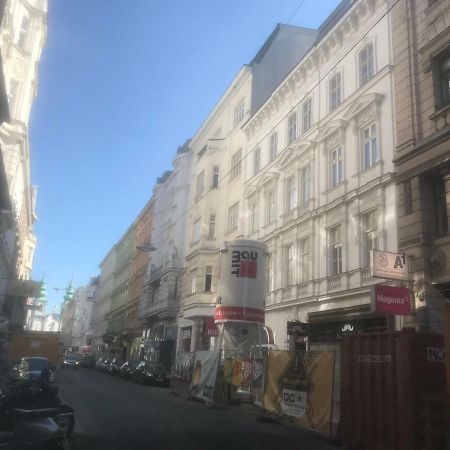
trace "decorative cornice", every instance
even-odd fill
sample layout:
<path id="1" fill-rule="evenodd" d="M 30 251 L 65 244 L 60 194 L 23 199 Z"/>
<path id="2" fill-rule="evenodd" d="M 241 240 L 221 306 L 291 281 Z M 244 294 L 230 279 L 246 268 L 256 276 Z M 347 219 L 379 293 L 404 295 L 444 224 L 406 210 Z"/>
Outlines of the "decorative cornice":
<path id="1" fill-rule="evenodd" d="M 286 101 L 286 94 L 291 90 L 297 80 L 304 84 L 307 79 L 317 70 L 318 64 L 325 65 L 330 62 L 341 49 L 348 44 L 350 37 L 355 35 L 355 32 L 359 30 L 361 23 L 366 23 L 368 19 L 376 20 L 375 13 L 377 6 L 384 11 L 387 7 L 385 0 L 361 0 L 353 5 L 346 14 L 334 28 L 317 44 L 311 49 L 273 93 L 266 102 L 243 127 L 244 131 L 249 132 L 256 127 L 262 125 L 264 118 L 270 116 L 271 110 L 280 108 Z"/>

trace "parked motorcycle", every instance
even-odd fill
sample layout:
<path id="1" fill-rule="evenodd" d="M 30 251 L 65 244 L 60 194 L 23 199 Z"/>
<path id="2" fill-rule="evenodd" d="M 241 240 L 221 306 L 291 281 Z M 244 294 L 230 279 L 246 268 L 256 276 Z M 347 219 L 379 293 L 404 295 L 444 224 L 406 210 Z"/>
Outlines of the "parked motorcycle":
<path id="1" fill-rule="evenodd" d="M 14 408 L 10 409 L 0 403 L 0 416 L 1 420 L 0 429 L 0 450 L 64 450 L 66 437 L 52 417 L 52 416 L 58 413 L 56 409 L 26 410 Z"/>
<path id="2" fill-rule="evenodd" d="M 25 410 L 39 410 L 51 408 L 54 412 L 51 417 L 67 437 L 73 432 L 75 424 L 74 410 L 68 405 L 62 403 L 59 397 L 57 387 L 50 384 L 44 374 L 41 381 L 34 380 L 30 381 L 15 380 L 11 378 L 7 379 L 3 379 L 0 385 L 4 394 L 8 408 L 17 408 Z"/>

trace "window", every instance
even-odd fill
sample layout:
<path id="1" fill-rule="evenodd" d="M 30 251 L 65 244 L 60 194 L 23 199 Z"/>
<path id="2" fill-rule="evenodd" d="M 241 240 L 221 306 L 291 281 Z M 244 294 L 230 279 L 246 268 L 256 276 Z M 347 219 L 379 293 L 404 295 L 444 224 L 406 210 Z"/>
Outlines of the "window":
<path id="1" fill-rule="evenodd" d="M 252 233 L 256 232 L 258 229 L 258 213 L 259 215 L 258 209 L 258 205 L 256 200 L 253 200 L 249 205 L 249 232 Z"/>
<path id="2" fill-rule="evenodd" d="M 229 208 L 228 213 L 228 232 L 230 232 L 234 231 L 238 229 L 238 222 L 239 206 L 239 202 L 238 202 Z"/>
<path id="3" fill-rule="evenodd" d="M 363 170 L 368 168 L 375 164 L 378 160 L 377 140 L 376 135 L 376 125 L 372 124 L 362 130 L 362 166 Z"/>
<path id="4" fill-rule="evenodd" d="M 330 170 L 330 187 L 334 187 L 343 181 L 343 171 L 342 150 L 340 146 L 336 148 L 331 150 L 329 154 Z"/>
<path id="5" fill-rule="evenodd" d="M 295 112 L 289 116 L 288 121 L 288 145 L 289 145 L 295 141 L 297 137 L 297 113 Z"/>
<path id="6" fill-rule="evenodd" d="M 204 171 L 203 171 L 197 176 L 196 183 L 196 188 L 195 197 L 197 198 L 201 196 L 204 191 Z"/>
<path id="7" fill-rule="evenodd" d="M 253 176 L 254 176 L 259 173 L 260 169 L 260 148 L 258 147 L 254 150 L 253 155 Z"/>
<path id="8" fill-rule="evenodd" d="M 275 160 L 277 155 L 278 145 L 278 134 L 277 132 L 273 132 L 270 137 L 269 146 L 269 161 L 271 162 Z"/>
<path id="9" fill-rule="evenodd" d="M 190 294 L 192 294 L 196 293 L 197 283 L 197 270 L 196 271 L 195 269 L 190 272 L 190 278 L 191 281 L 190 286 Z"/>
<path id="10" fill-rule="evenodd" d="M 448 49 L 434 60 L 432 65 L 433 69 L 434 82 L 435 88 L 435 97 L 437 110 L 450 104 L 450 49 Z"/>
<path id="11" fill-rule="evenodd" d="M 307 166 L 301 169 L 301 202 L 302 204 L 306 204 L 310 199 L 311 195 L 310 189 L 311 183 L 311 173 L 310 166 Z"/>
<path id="12" fill-rule="evenodd" d="M 273 272 L 272 255 L 268 254 L 266 258 L 266 262 L 267 272 L 266 281 L 267 285 L 266 286 L 266 291 L 269 292 L 273 291 Z"/>
<path id="13" fill-rule="evenodd" d="M 219 168 L 218 166 L 214 166 L 213 169 L 213 175 L 212 184 L 212 188 L 216 188 L 218 187 L 219 179 Z"/>
<path id="14" fill-rule="evenodd" d="M 290 211 L 291 210 L 296 206 L 295 203 L 296 202 L 295 197 L 295 178 L 296 177 L 292 176 L 286 180 L 286 211 Z"/>
<path id="15" fill-rule="evenodd" d="M 16 80 L 12 79 L 11 79 L 9 84 L 8 99 L 9 106 L 12 107 L 15 99 L 17 95 L 18 87 L 18 83 Z"/>
<path id="16" fill-rule="evenodd" d="M 370 251 L 378 248 L 378 244 L 377 235 L 377 221 L 375 211 L 370 211 L 362 216 L 363 248 L 363 267 L 370 267 Z"/>
<path id="17" fill-rule="evenodd" d="M 286 246 L 284 250 L 285 256 L 285 286 L 292 286 L 294 283 L 294 247 L 291 243 L 291 245 Z"/>
<path id="18" fill-rule="evenodd" d="M 245 103 L 243 99 L 236 107 L 234 113 L 234 125 L 235 127 L 239 125 L 242 121 L 244 119 L 245 111 Z"/>
<path id="19" fill-rule="evenodd" d="M 334 111 L 341 103 L 341 74 L 337 72 L 331 79 L 329 83 L 329 94 L 330 112 Z"/>
<path id="20" fill-rule="evenodd" d="M 210 239 L 214 239 L 216 236 L 215 232 L 216 220 L 216 215 L 214 214 L 210 214 L 209 223 L 209 227 L 208 238 Z"/>
<path id="21" fill-rule="evenodd" d="M 331 257 L 331 276 L 342 274 L 342 250 L 341 229 L 340 225 L 337 226 L 329 230 L 330 251 Z"/>
<path id="22" fill-rule="evenodd" d="M 276 191 L 272 190 L 266 193 L 266 224 L 269 224 L 275 221 L 275 192 Z"/>
<path id="23" fill-rule="evenodd" d="M 312 123 L 312 103 L 311 99 L 308 99 L 303 103 L 302 108 L 302 124 L 303 130 L 302 128 L 303 133 L 307 132 L 311 127 Z"/>
<path id="24" fill-rule="evenodd" d="M 206 266 L 205 269 L 205 292 L 211 292 L 212 290 L 212 266 Z"/>
<path id="25" fill-rule="evenodd" d="M 405 215 L 411 214 L 413 211 L 412 193 L 411 184 L 411 180 L 406 180 L 404 183 L 404 191 L 405 201 L 404 199 L 405 205 Z"/>
<path id="26" fill-rule="evenodd" d="M 18 32 L 17 41 L 17 46 L 23 49 L 25 45 L 26 37 L 28 32 L 30 21 L 29 17 L 28 17 L 24 15 L 22 18 L 22 20 L 20 28 Z"/>
<path id="27" fill-rule="evenodd" d="M 200 219 L 197 219 L 193 224 L 192 239 L 192 243 L 194 244 L 199 242 L 200 240 Z"/>
<path id="28" fill-rule="evenodd" d="M 436 233 L 437 237 L 442 237 L 447 236 L 449 227 L 448 221 L 447 200 L 447 196 L 445 183 L 445 179 L 439 176 L 433 181 L 434 199 L 433 205 L 434 203 L 436 226 Z"/>
<path id="29" fill-rule="evenodd" d="M 231 164 L 231 168 L 230 175 L 232 179 L 239 175 L 241 172 L 241 149 L 232 156 Z"/>
<path id="30" fill-rule="evenodd" d="M 302 283 L 308 282 L 310 278 L 309 273 L 310 262 L 309 241 L 309 237 L 299 240 L 299 261 L 300 269 L 299 273 L 300 279 L 299 281 Z"/>
<path id="31" fill-rule="evenodd" d="M 373 48 L 373 44 L 370 43 L 361 50 L 358 56 L 360 80 L 360 86 L 362 86 L 368 82 L 372 78 L 374 74 L 374 69 Z"/>

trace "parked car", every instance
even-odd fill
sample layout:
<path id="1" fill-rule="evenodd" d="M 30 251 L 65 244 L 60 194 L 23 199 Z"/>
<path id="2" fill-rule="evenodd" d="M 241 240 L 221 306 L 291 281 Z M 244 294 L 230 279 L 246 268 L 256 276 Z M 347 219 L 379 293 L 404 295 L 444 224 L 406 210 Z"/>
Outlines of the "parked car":
<path id="1" fill-rule="evenodd" d="M 50 364 L 47 358 L 41 357 L 23 357 L 17 365 L 13 369 L 13 373 L 19 378 L 29 380 L 41 380 L 47 378 L 50 383 L 54 383 L 54 372 L 56 367 Z"/>
<path id="2" fill-rule="evenodd" d="M 133 378 L 134 381 L 139 382 L 143 384 L 153 384 L 168 385 L 170 381 L 170 377 L 169 373 L 166 368 L 163 364 L 154 362 L 142 361 L 136 368 Z"/>
<path id="3" fill-rule="evenodd" d="M 119 376 L 124 379 L 129 380 L 133 379 L 133 377 L 136 367 L 139 365 L 140 361 L 136 360 L 130 360 L 132 361 L 127 361 L 120 367 Z"/>
<path id="4" fill-rule="evenodd" d="M 61 366 L 61 369 L 68 368 L 73 368 L 78 369 L 80 362 L 78 355 L 69 354 L 64 356 Z"/>

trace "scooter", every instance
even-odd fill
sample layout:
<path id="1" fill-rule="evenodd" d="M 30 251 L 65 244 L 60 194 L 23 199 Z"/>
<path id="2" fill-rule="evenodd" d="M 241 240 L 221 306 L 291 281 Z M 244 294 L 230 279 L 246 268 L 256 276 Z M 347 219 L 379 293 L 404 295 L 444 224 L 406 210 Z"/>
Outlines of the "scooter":
<path id="1" fill-rule="evenodd" d="M 68 405 L 61 402 L 58 394 L 58 390 L 55 386 L 51 386 L 44 378 L 39 382 L 35 381 L 16 381 L 13 379 L 9 379 L 9 383 L 5 383 L 5 379 L 2 385 L 5 395 L 4 399 L 7 404 L 9 409 L 16 408 L 27 410 L 34 410 L 51 409 L 53 412 L 51 416 L 56 423 L 67 437 L 72 433 L 75 425 L 75 421 L 74 410 Z"/>
<path id="2" fill-rule="evenodd" d="M 66 446 L 67 438 L 59 427 L 52 418 L 58 411 L 54 409 L 26 410 L 15 408 L 9 411 L 2 411 L 3 427 L 4 431 L 0 431 L 0 450 L 63 450 Z M 7 421 L 9 427 L 4 427 Z"/>

